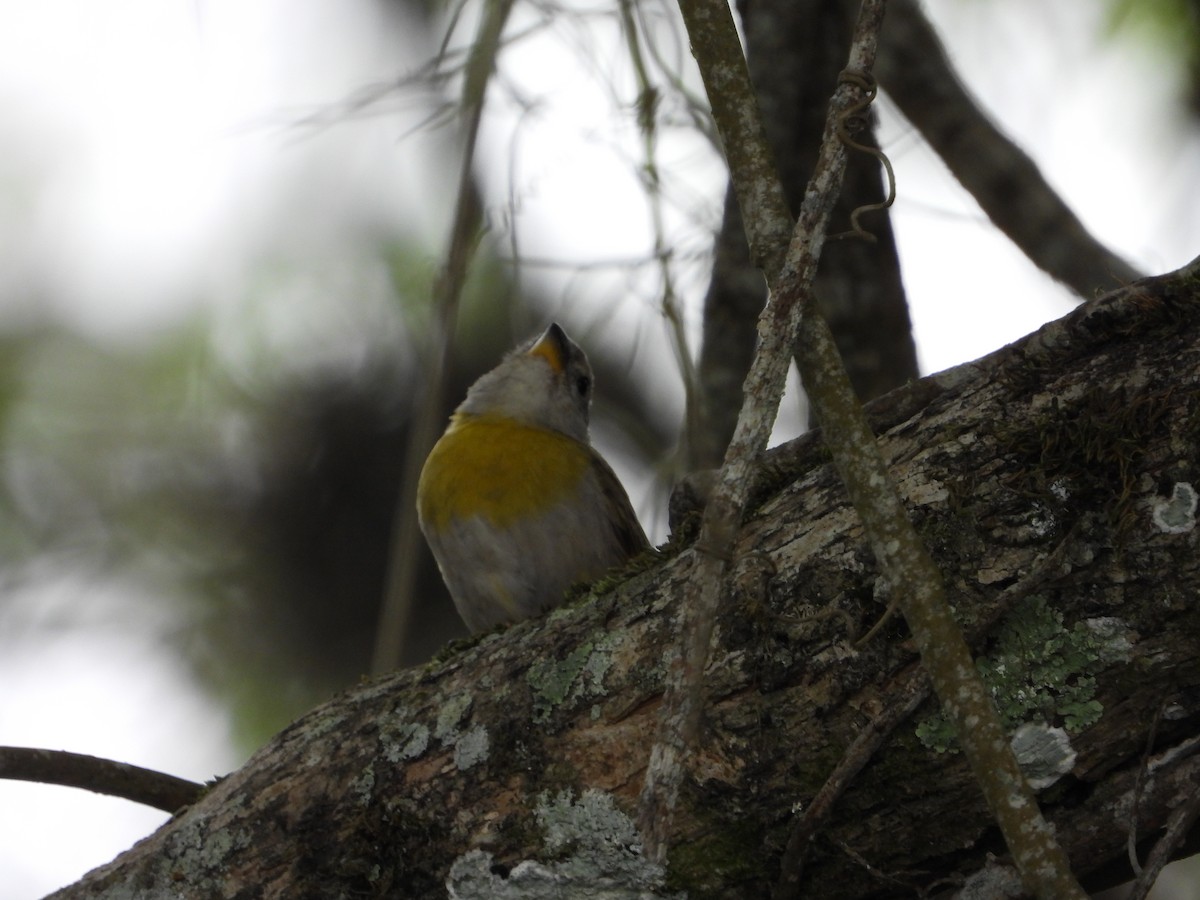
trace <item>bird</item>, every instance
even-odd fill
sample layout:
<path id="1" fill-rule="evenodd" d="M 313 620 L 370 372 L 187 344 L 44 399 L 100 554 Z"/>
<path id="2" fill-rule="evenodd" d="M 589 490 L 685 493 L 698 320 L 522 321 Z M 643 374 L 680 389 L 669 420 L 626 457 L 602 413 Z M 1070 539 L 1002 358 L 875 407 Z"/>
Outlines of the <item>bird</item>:
<path id="1" fill-rule="evenodd" d="M 473 634 L 537 616 L 562 603 L 566 590 L 575 583 L 592 581 L 650 547 L 624 488 L 608 463 L 590 444 L 588 427 L 594 381 L 586 354 L 556 322 L 509 354 L 494 368 L 480 377 L 470 388 L 423 465 L 417 492 L 418 520 L 460 617 Z"/>

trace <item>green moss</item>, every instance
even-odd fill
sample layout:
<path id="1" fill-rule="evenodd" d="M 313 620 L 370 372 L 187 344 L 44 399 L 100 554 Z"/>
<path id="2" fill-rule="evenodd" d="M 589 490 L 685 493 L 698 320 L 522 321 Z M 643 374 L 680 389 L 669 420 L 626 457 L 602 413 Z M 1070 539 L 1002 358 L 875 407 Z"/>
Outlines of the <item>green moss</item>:
<path id="1" fill-rule="evenodd" d="M 998 631 L 992 650 L 977 661 L 980 672 L 991 693 L 1005 727 L 1010 729 L 1027 720 L 1056 720 L 1069 732 L 1075 733 L 1083 730 L 1099 719 L 1104 709 L 1096 699 L 1096 673 L 1111 660 L 1112 635 L 1085 622 L 1077 623 L 1071 630 L 1064 627 L 1062 614 L 1048 606 L 1044 597 L 1034 594 L 1014 608 Z M 940 712 L 920 722 L 915 733 L 925 746 L 942 753 L 953 746 L 952 729 Z"/>

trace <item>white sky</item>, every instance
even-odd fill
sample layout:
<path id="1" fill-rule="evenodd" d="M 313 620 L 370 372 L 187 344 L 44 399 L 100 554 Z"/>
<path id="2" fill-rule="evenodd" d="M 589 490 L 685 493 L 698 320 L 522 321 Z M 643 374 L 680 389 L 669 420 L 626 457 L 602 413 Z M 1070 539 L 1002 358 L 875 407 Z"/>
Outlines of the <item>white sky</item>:
<path id="1" fill-rule="evenodd" d="M 419 96 L 407 94 L 394 113 L 297 133 L 281 126 L 411 70 L 419 61 L 368 0 L 112 0 L 104 5 L 80 0 L 0 1 L 0 305 L 0 326 L 50 319 L 117 343 L 138 343 L 181 321 L 200 304 L 243 323 L 239 302 L 253 262 L 267 254 L 352 270 L 364 220 L 417 235 L 437 254 L 449 207 L 445 177 L 428 162 L 446 151 L 441 139 L 403 138 L 420 112 Z M 1099 41 L 1094 0 L 938 3 L 930 4 L 970 86 L 1100 238 L 1147 272 L 1174 268 L 1200 252 L 1200 142 L 1174 111 L 1175 77 L 1150 51 Z M 129 761 L 200 780 L 237 766 L 222 712 L 194 691 L 151 634 L 45 628 L 31 608 L 69 609 L 98 593 L 129 598 L 133 584 L 96 585 L 61 572 L 0 616 L 0 743 L 62 748 Z M 635 128 L 613 116 L 612 86 L 628 104 L 632 82 L 598 62 L 578 68 L 580 28 L 564 25 L 522 43 L 505 58 L 505 78 L 537 105 L 517 122 L 504 114 L 489 118 L 484 136 L 491 218 L 499 234 L 514 212 L 521 250 L 534 258 L 582 261 L 646 256 L 650 238 L 645 197 L 632 175 L 640 158 Z M 930 372 L 983 354 L 1070 310 L 1074 302 L 1011 249 L 884 102 L 883 139 L 900 179 L 895 219 L 923 368 Z M 0 782 L 0 882 L 5 900 L 25 900 L 67 883 L 156 827 L 163 816 L 76 791 Z M 657 313 L 655 269 L 580 274 L 528 268 L 571 306 L 576 321 L 594 321 L 595 339 L 631 349 L 630 333 L 637 333 L 638 363 L 657 373 L 646 386 L 677 397 L 672 379 L 649 362 L 669 352 Z M 669 178 L 665 215 L 671 240 L 685 252 L 703 253 L 719 218 L 722 191 L 716 159 L 703 141 L 677 130 L 664 132 L 659 161 Z M 288 352 L 318 354 L 339 311 L 294 298 L 257 319 Z M 704 262 L 679 267 L 678 286 L 693 337 L 704 283 Z M 601 29 L 601 39 L 619 49 L 617 34 Z"/>

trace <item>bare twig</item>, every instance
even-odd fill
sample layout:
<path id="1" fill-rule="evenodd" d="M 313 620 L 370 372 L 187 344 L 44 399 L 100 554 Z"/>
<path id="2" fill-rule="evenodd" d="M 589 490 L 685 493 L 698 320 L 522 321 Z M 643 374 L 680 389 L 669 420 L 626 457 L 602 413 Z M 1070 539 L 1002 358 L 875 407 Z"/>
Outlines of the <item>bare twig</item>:
<path id="1" fill-rule="evenodd" d="M 734 538 L 750 490 L 752 466 L 766 447 L 800 325 L 801 293 L 787 292 L 772 298 L 759 320 L 760 346 L 744 388 L 745 402 L 715 490 L 705 511 L 700 537 L 694 549 L 690 596 L 682 606 L 678 646 L 669 664 L 658 735 L 651 753 L 639 806 L 639 824 L 650 858 L 663 861 L 687 752 L 695 744 L 703 703 L 703 676 Z M 862 88 L 844 79 L 835 92 L 818 163 L 802 206 L 799 221 L 789 244 L 776 243 L 781 223 L 790 222 L 728 6 L 721 0 L 697 0 L 680 4 L 689 35 L 696 52 L 746 220 L 752 255 L 764 267 L 771 283 L 811 285 L 827 225 L 844 174 L 846 150 L 836 135 L 838 118 L 860 98 Z M 881 0 L 866 0 L 857 28 L 850 63 L 858 71 L 869 73 L 883 7 Z"/>
<path id="2" fill-rule="evenodd" d="M 204 785 L 138 766 L 71 752 L 19 747 L 0 746 L 0 778 L 74 787 L 124 799 L 172 813 L 194 802 L 204 792 Z"/>
<path id="3" fill-rule="evenodd" d="M 1137 844 L 1139 801 L 1156 739 L 1158 729 L 1166 704 L 1165 696 L 1157 706 L 1148 731 L 1141 764 L 1138 769 L 1131 795 L 1127 836 L 1127 853 L 1132 871 L 1140 877 L 1143 873 L 1143 869 L 1137 854 Z"/>
<path id="4" fill-rule="evenodd" d="M 658 261 L 662 288 L 660 308 L 668 324 L 681 370 L 685 401 L 685 439 L 687 447 L 694 444 L 699 423 L 697 381 L 691 356 L 688 350 L 683 315 L 676 295 L 672 253 L 667 242 L 659 167 L 657 160 L 658 129 L 656 119 L 660 93 L 651 78 L 642 51 L 634 0 L 619 0 L 620 23 L 638 86 L 637 119 L 642 138 L 643 159 L 640 169 L 645 186 L 654 237 L 654 259 Z"/>
<path id="5" fill-rule="evenodd" d="M 811 840 L 831 816 L 836 802 L 849 786 L 852 780 L 884 743 L 890 734 L 916 710 L 929 694 L 930 682 L 923 668 L 904 676 L 899 685 L 887 690 L 887 705 L 855 739 L 794 826 L 781 861 L 781 874 L 774 900 L 785 900 L 799 896 L 805 856 Z M 1080 529 L 1078 521 L 1067 532 L 1052 551 L 1040 559 L 1025 576 L 1003 591 L 987 616 L 974 623 L 969 635 L 972 646 L 985 639 L 993 626 L 1016 604 L 1067 571 L 1068 557 Z M 849 640 L 857 644 L 866 642 L 870 635 L 857 642 L 851 633 Z M 840 612 L 837 607 L 828 607 L 828 613 Z"/>
<path id="6" fill-rule="evenodd" d="M 804 855 L 812 838 L 828 820 L 838 799 L 896 727 L 907 719 L 928 697 L 930 689 L 929 679 L 924 670 L 917 668 L 906 675 L 899 687 L 888 690 L 888 706 L 861 731 L 843 755 L 838 764 L 809 804 L 793 829 L 781 861 L 781 876 L 774 896 L 775 900 L 790 900 L 800 897 Z"/>
<path id="7" fill-rule="evenodd" d="M 1125 900 L 1145 900 L 1161 872 L 1185 839 L 1200 815 L 1200 790 L 1193 793 L 1172 812 L 1165 832 L 1155 845 L 1132 888 Z"/>
<path id="8" fill-rule="evenodd" d="M 459 301 L 482 222 L 482 210 L 473 175 L 475 148 L 487 87 L 501 43 L 501 37 L 513 0 L 496 0 L 483 6 L 485 11 L 466 67 L 463 90 L 464 136 L 456 209 L 445 266 L 435 284 L 434 358 L 418 414 L 413 423 L 406 452 L 404 471 L 393 519 L 393 530 L 385 592 L 377 630 L 371 670 L 377 675 L 399 666 L 413 600 L 418 547 L 420 539 L 415 508 L 417 483 L 421 467 L 437 433 Z"/>

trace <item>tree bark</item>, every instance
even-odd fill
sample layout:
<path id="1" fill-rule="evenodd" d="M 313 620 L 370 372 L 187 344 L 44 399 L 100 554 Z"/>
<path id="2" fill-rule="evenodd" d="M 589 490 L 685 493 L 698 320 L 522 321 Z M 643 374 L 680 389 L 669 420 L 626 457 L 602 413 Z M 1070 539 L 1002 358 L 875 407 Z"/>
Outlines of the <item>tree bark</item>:
<path id="1" fill-rule="evenodd" d="M 599 587 L 582 603 L 451 650 L 431 665 L 378 678 L 308 713 L 152 836 L 54 896 L 239 897 L 444 896 L 607 896 L 753 897 L 770 895 L 795 817 L 817 792 L 852 740 L 884 710 L 918 663 L 899 619 L 861 646 L 854 644 L 885 612 L 872 556 L 817 433 L 771 452 L 756 481 L 757 503 L 738 536 L 734 581 L 711 657 L 703 743 L 692 752 L 664 873 L 644 860 L 630 822 L 659 715 L 662 650 L 676 640 L 677 587 L 689 577 L 688 555 L 653 561 L 627 580 Z M 1116 291 L 988 357 L 901 388 L 870 406 L 883 450 L 945 577 L 1010 726 L 1043 740 L 1039 798 L 1086 886 L 1130 878 L 1124 850 L 1132 822 L 1138 839 L 1152 838 L 1200 780 L 1200 560 L 1195 519 L 1200 486 L 1200 259 L 1188 269 Z M 902 724 L 841 797 L 826 828 L 809 843 L 804 875 L 809 894 L 825 897 L 889 897 L 952 890 L 965 879 L 989 877 L 988 857 L 1004 849 L 962 755 L 946 749 L 932 700 Z"/>

